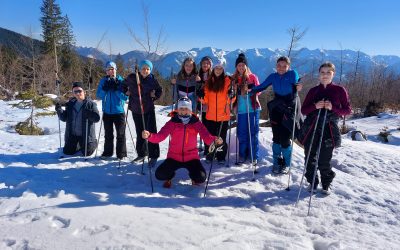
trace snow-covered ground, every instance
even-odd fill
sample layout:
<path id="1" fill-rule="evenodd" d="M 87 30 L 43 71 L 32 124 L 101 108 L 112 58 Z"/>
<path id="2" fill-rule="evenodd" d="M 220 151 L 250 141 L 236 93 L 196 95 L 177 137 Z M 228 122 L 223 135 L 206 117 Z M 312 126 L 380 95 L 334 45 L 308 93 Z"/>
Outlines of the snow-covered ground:
<path id="1" fill-rule="evenodd" d="M 270 174 L 272 157 L 270 149 L 272 135 L 270 128 L 261 128 L 260 137 L 262 159 L 256 181 L 252 182 L 252 172 L 250 166 L 234 166 L 235 143 L 233 138 L 231 145 L 231 167 L 214 165 L 206 198 L 202 198 L 204 187 L 192 187 L 185 171 L 179 171 L 171 189 L 164 189 L 161 182 L 154 180 L 155 193 L 151 193 L 149 175 L 141 175 L 141 165 L 131 165 L 127 159 L 118 170 L 116 161 L 111 162 L 92 158 L 86 162 L 82 157 L 59 159 L 59 141 L 57 116 L 39 118 L 39 126 L 45 127 L 47 136 L 21 136 L 14 132 L 12 126 L 26 119 L 30 110 L 13 109 L 7 102 L 0 101 L 0 249 L 259 249 L 400 249 L 400 193 L 399 189 L 400 173 L 400 116 L 387 114 L 381 116 L 349 121 L 349 125 L 367 133 L 368 141 L 352 141 L 349 136 L 343 136 L 343 147 L 336 149 L 332 163 L 337 175 L 334 181 L 332 195 L 325 197 L 317 193 L 312 200 L 311 215 L 307 216 L 309 193 L 303 189 L 298 206 L 294 207 L 296 200 L 303 168 L 303 150 L 296 145 L 294 151 L 291 190 L 286 192 L 288 176 L 274 176 Z M 157 107 L 158 129 L 168 120 L 167 114 L 169 107 Z M 375 136 L 386 126 L 392 135 L 387 144 L 380 142 Z M 136 157 L 131 138 L 127 132 L 128 155 L 131 159 Z M 165 158 L 168 139 L 161 144 L 161 160 Z M 134 134 L 134 125 L 130 118 L 130 128 Z M 101 138 L 99 156 L 102 152 L 103 142 Z M 62 137 L 65 126 L 62 122 Z M 210 165 L 205 164 L 207 171 Z"/>

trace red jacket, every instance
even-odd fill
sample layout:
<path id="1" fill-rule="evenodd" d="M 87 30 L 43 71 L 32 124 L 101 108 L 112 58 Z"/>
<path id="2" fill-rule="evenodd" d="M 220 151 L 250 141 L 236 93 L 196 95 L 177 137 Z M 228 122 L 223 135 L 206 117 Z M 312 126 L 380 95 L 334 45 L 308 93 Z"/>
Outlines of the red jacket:
<path id="1" fill-rule="evenodd" d="M 197 134 L 199 134 L 203 141 L 208 145 L 212 143 L 217 137 L 211 135 L 205 127 L 199 120 L 195 115 L 192 115 L 188 124 L 183 124 L 175 111 L 172 118 L 163 126 L 159 132 L 154 134 L 152 133 L 148 139 L 152 143 L 159 143 L 165 139 L 169 134 L 171 137 L 167 158 L 170 158 L 180 162 L 186 162 L 191 160 L 200 159 L 199 157 L 197 145 Z"/>

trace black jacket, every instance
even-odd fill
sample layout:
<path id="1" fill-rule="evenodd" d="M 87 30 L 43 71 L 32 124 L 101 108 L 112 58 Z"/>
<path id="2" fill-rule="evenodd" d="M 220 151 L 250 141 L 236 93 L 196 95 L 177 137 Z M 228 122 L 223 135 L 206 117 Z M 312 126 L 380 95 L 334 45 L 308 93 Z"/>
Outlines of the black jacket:
<path id="1" fill-rule="evenodd" d="M 154 105 L 154 101 L 160 98 L 162 92 L 162 88 L 156 79 L 153 74 L 148 75 L 145 79 L 139 74 L 141 85 L 141 96 L 143 105 L 144 113 L 146 113 L 155 109 Z M 138 87 L 136 79 L 136 73 L 131 73 L 133 74 L 129 74 L 125 80 L 124 90 L 125 92 L 129 90 L 130 94 L 129 99 L 129 104 L 128 106 L 131 111 L 136 114 L 141 114 L 141 110 L 139 97 L 138 92 Z M 155 97 L 150 97 L 153 90 L 155 94 Z"/>
<path id="2" fill-rule="evenodd" d="M 92 146 L 92 144 L 96 146 L 95 123 L 100 120 L 100 115 L 96 103 L 91 100 L 86 98 L 83 102 L 82 111 L 82 137 L 86 139 L 86 119 L 88 122 L 88 147 Z M 73 111 L 76 100 L 76 98 L 73 98 L 66 103 L 66 110 L 60 109 L 56 110 L 57 114 L 61 121 L 66 122 L 65 141 L 66 145 L 72 136 L 72 125 Z"/>

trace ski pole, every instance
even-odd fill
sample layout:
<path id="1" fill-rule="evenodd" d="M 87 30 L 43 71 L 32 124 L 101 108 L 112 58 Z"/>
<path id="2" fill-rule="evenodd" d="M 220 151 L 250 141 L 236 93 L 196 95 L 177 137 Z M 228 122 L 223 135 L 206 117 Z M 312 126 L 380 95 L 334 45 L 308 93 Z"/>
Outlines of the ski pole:
<path id="1" fill-rule="evenodd" d="M 292 160 L 293 150 L 294 141 L 295 131 L 296 120 L 297 112 L 298 94 L 297 90 L 296 92 L 295 97 L 295 103 L 294 116 L 292 129 L 291 146 L 290 160 L 288 166 L 289 169 L 288 174 L 288 184 L 286 190 L 286 191 L 290 191 L 290 187 L 291 169 Z"/>
<path id="2" fill-rule="evenodd" d="M 214 159 L 217 151 L 217 147 L 215 144 L 215 148 L 212 153 L 213 155 L 212 160 L 211 158 L 210 169 L 208 175 L 206 184 L 204 194 L 203 198 L 204 197 L 206 197 L 206 193 L 207 191 L 208 185 L 210 178 L 212 170 Z M 218 138 L 220 138 L 220 136 L 222 129 L 223 121 L 220 121 L 220 125 L 218 134 Z M 223 143 L 222 146 L 223 148 Z"/>
<path id="3" fill-rule="evenodd" d="M 95 154 L 94 158 L 98 157 L 97 156 L 98 149 L 100 141 L 100 137 L 103 123 L 104 110 L 102 113 L 100 126 L 99 131 L 97 142 Z M 102 108 L 106 106 L 107 100 L 107 92 L 104 98 L 104 106 L 103 105 Z"/>
<path id="4" fill-rule="evenodd" d="M 295 204 L 296 208 L 299 200 L 299 199 L 302 188 L 302 184 L 304 179 L 306 168 L 308 164 L 310 153 L 312 148 L 313 140 L 314 142 L 314 137 L 316 132 L 316 128 L 317 128 L 320 115 L 321 111 L 321 109 L 319 109 L 315 123 L 315 127 L 314 127 L 311 139 L 310 144 L 309 150 L 308 150 L 305 162 L 305 166 L 304 167 L 302 176 L 300 184 L 300 186 L 297 199 Z"/>
<path id="5" fill-rule="evenodd" d="M 144 111 L 141 93 L 141 84 L 139 75 L 139 71 L 137 61 L 136 62 L 135 69 L 137 88 L 138 86 L 138 92 L 139 100 L 141 111 L 142 125 L 144 130 L 146 130 L 146 126 L 144 116 Z M 146 151 L 145 155 L 147 154 L 147 160 L 149 172 L 149 176 L 150 180 L 152 194 L 154 191 L 151 167 L 149 163 L 149 159 L 148 154 L 149 154 L 148 145 L 148 141 L 149 140 L 145 139 L 145 145 Z M 142 167 L 142 174 L 144 173 L 143 169 L 145 160 L 145 157 L 143 158 Z"/>
<path id="6" fill-rule="evenodd" d="M 85 161 L 87 161 L 87 155 L 88 139 L 88 119 L 86 119 L 85 134 L 85 156 L 84 154 L 85 158 Z"/>
<path id="7" fill-rule="evenodd" d="M 136 150 L 135 141 L 134 141 L 131 130 L 128 120 L 129 110 L 129 105 L 127 108 L 126 115 L 125 119 L 127 127 L 128 127 L 129 132 L 133 145 L 135 152 Z"/>
<path id="8" fill-rule="evenodd" d="M 231 126 L 232 124 L 231 117 L 229 114 L 229 128 L 228 145 L 228 149 L 227 147 L 228 154 L 228 158 L 227 162 L 226 167 L 230 167 L 230 151 L 231 135 Z M 233 107 L 233 103 L 231 98 L 230 100 L 230 112 L 231 114 Z"/>
<path id="9" fill-rule="evenodd" d="M 308 211 L 307 216 L 311 215 L 310 214 L 310 212 L 312 197 L 314 189 L 316 174 L 317 174 L 318 164 L 320 153 L 322 142 L 322 141 L 324 134 L 325 125 L 327 114 L 327 109 L 325 109 L 325 112 L 322 125 L 321 133 L 318 147 L 316 157 L 316 161 L 314 169 L 313 178 L 312 183 L 311 190 L 308 207 Z"/>
<path id="10" fill-rule="evenodd" d="M 254 164 L 253 151 L 253 147 L 251 135 L 250 120 L 249 98 L 249 94 L 250 93 L 246 92 L 246 107 L 247 113 L 248 131 L 250 146 L 249 144 L 250 149 L 251 163 L 253 165 L 252 180 L 253 181 L 255 181 L 255 174 L 257 170 L 256 169 L 256 164 Z M 246 81 L 246 86 L 248 86 L 248 85 Z"/>

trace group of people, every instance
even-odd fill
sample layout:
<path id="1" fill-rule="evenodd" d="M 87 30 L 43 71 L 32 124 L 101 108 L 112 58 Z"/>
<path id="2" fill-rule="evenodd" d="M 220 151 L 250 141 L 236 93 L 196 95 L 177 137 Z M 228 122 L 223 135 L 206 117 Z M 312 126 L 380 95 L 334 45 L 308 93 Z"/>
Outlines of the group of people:
<path id="1" fill-rule="evenodd" d="M 333 149 L 340 146 L 340 132 L 337 124 L 339 117 L 350 114 L 351 110 L 348 94 L 343 87 L 334 83 L 335 66 L 328 61 L 319 67 L 319 84 L 308 92 L 302 106 L 297 94 L 302 88 L 298 73 L 290 68 L 291 60 L 284 56 L 278 58 L 276 64 L 276 73 L 272 73 L 260 84 L 257 76 L 251 72 L 246 56 L 241 52 L 235 62 L 235 72 L 230 76 L 226 75 L 223 61 L 214 61 L 208 56 L 202 57 L 198 71 L 195 62 L 192 58 L 186 58 L 177 76 L 171 79 L 173 91 L 173 108 L 169 121 L 157 132 L 154 102 L 162 95 L 162 88 L 152 73 L 153 65 L 149 60 L 142 61 L 136 71 L 124 78 L 117 74 L 117 68 L 115 62 L 106 62 L 106 76 L 100 80 L 96 94 L 98 99 L 102 99 L 102 105 L 105 140 L 101 159 L 111 157 L 114 153 L 114 126 L 116 131 L 116 157 L 121 159 L 127 156 L 125 129 L 129 113 L 124 108 L 125 102 L 129 99 L 128 108 L 132 113 L 137 135 L 136 145 L 137 157 L 132 161 L 137 162 L 143 161 L 148 156 L 150 166 L 154 166 L 160 156 L 159 143 L 170 136 L 168 153 L 163 163 L 158 166 L 155 173 L 156 178 L 164 181 L 164 187 L 170 187 L 176 170 L 180 168 L 186 168 L 194 185 L 198 185 L 206 181 L 206 172 L 200 160 L 198 145 L 198 134 L 204 143 L 204 154 L 208 163 L 214 161 L 223 166 L 226 162 L 228 149 L 227 136 L 232 120 L 236 120 L 236 137 L 238 145 L 238 164 L 249 162 L 254 165 L 260 160 L 258 135 L 261 106 L 258 96 L 271 85 L 274 92 L 274 99 L 267 104 L 273 136 L 272 150 L 273 160 L 272 172 L 276 174 L 287 173 L 291 164 L 293 141 L 295 136 L 304 147 L 306 158 L 306 178 L 313 190 L 320 183 L 314 172 L 315 167 L 319 168 L 323 193 L 329 194 L 331 183 L 335 175 L 330 164 Z M 91 155 L 98 146 L 93 125 L 101 119 L 95 103 L 86 97 L 81 83 L 73 83 L 72 90 L 74 97 L 66 105 L 66 111 L 57 103 L 56 108 L 60 120 L 67 122 L 65 137 L 64 154 L 74 154 L 79 150 L 86 156 Z M 301 127 L 299 121 L 302 114 L 307 117 Z M 322 142 L 320 147 L 318 141 Z"/>

